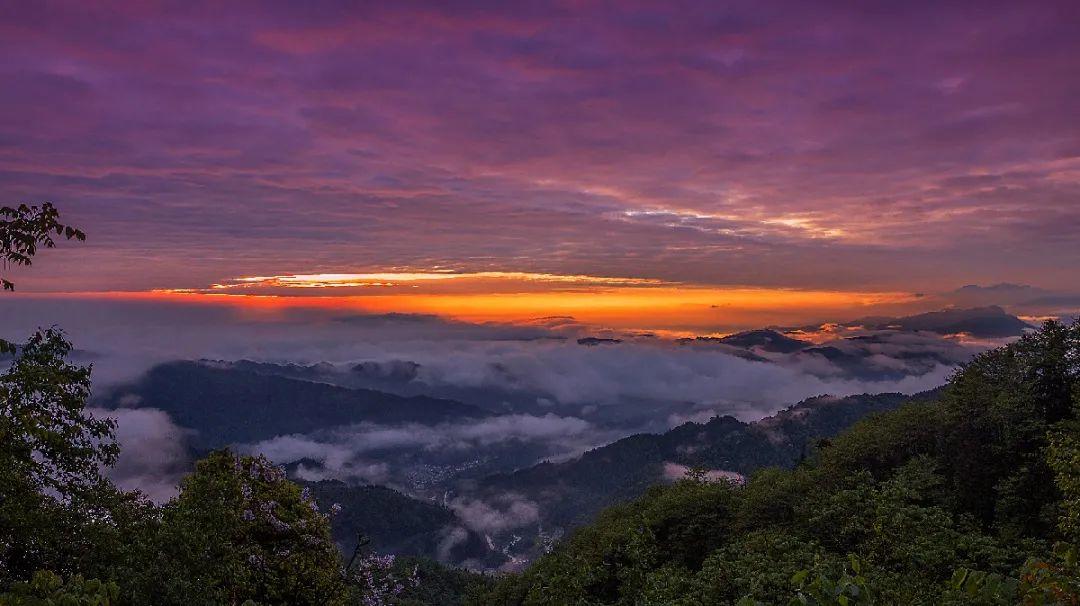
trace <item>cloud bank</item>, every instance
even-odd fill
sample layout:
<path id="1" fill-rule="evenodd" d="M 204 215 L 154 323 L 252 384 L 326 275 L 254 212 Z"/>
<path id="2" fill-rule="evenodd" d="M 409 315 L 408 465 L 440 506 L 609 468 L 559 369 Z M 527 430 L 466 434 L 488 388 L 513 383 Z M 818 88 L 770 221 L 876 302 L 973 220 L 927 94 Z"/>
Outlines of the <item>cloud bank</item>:
<path id="1" fill-rule="evenodd" d="M 468 324 L 425 315 L 391 314 L 340 316 L 321 310 L 294 308 L 267 318 L 230 307 L 173 307 L 129 302 L 48 300 L 44 306 L 15 298 L 0 322 L 4 334 L 14 336 L 46 317 L 60 321 L 79 345 L 78 361 L 94 363 L 95 388 L 134 379 L 153 364 L 178 358 L 247 359 L 274 363 L 317 364 L 314 380 L 394 391 L 403 395 L 427 394 L 452 398 L 492 410 L 491 418 L 432 426 L 359 423 L 306 434 L 278 435 L 254 444 L 238 445 L 246 452 L 262 452 L 281 464 L 295 463 L 298 476 L 308 479 L 338 478 L 426 490 L 446 485 L 447 479 L 503 472 L 546 459 L 563 459 L 638 431 L 660 431 L 688 420 L 704 421 L 715 415 L 732 415 L 749 422 L 811 396 L 890 392 L 914 393 L 940 386 L 959 363 L 992 344 L 927 333 L 838 328 L 833 332 L 823 331 L 804 349 L 783 355 L 758 346 L 740 348 L 711 340 L 682 342 L 634 334 L 598 332 L 569 318 L 553 317 L 522 324 Z M 141 488 L 158 501 L 174 494 L 177 479 L 190 462 L 183 431 L 161 411 L 140 408 L 134 400 L 115 412 L 124 453 L 112 476 L 121 486 Z M 577 338 L 598 334 L 620 339 L 579 342 Z"/>

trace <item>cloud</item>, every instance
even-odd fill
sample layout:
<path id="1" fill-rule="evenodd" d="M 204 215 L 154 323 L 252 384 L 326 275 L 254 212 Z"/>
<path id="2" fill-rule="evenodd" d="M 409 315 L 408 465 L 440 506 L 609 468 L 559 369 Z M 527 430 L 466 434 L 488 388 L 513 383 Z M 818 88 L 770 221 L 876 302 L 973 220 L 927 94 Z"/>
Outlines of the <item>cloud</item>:
<path id="1" fill-rule="evenodd" d="M 90 408 L 88 412 L 99 418 L 109 417 L 116 420 L 116 439 L 121 449 L 117 463 L 107 470 L 107 475 L 123 490 L 139 490 L 152 500 L 161 503 L 177 495 L 180 480 L 189 470 L 191 461 L 186 442 L 187 431 L 174 424 L 164 411 L 149 408 L 108 410 Z"/>
<path id="2" fill-rule="evenodd" d="M 491 447 L 522 445 L 531 445 L 539 458 L 555 458 L 571 456 L 614 439 L 617 434 L 597 428 L 582 419 L 549 414 L 541 416 L 517 414 L 498 416 L 472 422 L 442 424 L 433 426 L 409 424 L 395 425 L 358 424 L 315 433 L 278 436 L 258 443 L 237 445 L 241 452 L 260 453 L 281 464 L 299 461 L 313 461 L 318 463 L 317 469 L 302 463 L 296 473 L 306 479 L 340 478 L 379 483 L 408 484 L 407 478 L 394 476 L 426 461 L 447 461 L 446 456 L 467 461 Z M 400 463 L 397 454 L 403 454 L 406 462 Z"/>
<path id="3" fill-rule="evenodd" d="M 438 287 L 449 283 L 451 291 L 462 284 L 468 285 L 485 284 L 492 290 L 497 290 L 501 287 L 517 290 L 534 285 L 590 286 L 653 286 L 665 283 L 654 279 L 519 272 L 492 271 L 481 272 L 428 271 L 424 272 L 408 272 L 309 274 L 240 277 L 227 280 L 198 291 L 207 292 L 234 290 L 270 292 L 292 289 L 364 289 L 375 287 L 417 286 L 421 285 Z"/>
<path id="4" fill-rule="evenodd" d="M 459 526 L 452 526 L 445 529 L 445 534 L 441 539 L 437 548 L 437 559 L 441 562 L 450 562 L 452 559 L 452 552 L 454 548 L 466 542 L 469 538 L 469 531 Z"/>
<path id="5" fill-rule="evenodd" d="M 718 404 L 720 409 L 750 417 L 767 415 L 781 405 L 824 393 L 839 395 L 888 391 L 919 392 L 941 384 L 955 363 L 966 359 L 975 351 L 940 339 L 914 339 L 910 342 L 887 342 L 862 346 L 840 344 L 862 355 L 877 354 L 864 362 L 872 369 L 886 368 L 896 375 L 883 380 L 859 378 L 825 358 L 808 356 L 778 358 L 778 363 L 764 363 L 742 359 L 722 351 L 679 346 L 668 342 L 625 343 L 609 347 L 586 347 L 564 342 L 541 342 L 493 348 L 478 346 L 449 357 L 421 353 L 415 358 L 420 365 L 419 379 L 427 382 L 524 390 L 545 394 L 563 404 L 614 404 L 635 398 L 672 402 L 687 401 Z M 906 355 L 923 347 L 923 357 L 910 361 L 889 358 L 890 353 Z"/>
<path id="6" fill-rule="evenodd" d="M 482 533 L 492 535 L 512 529 L 534 524 L 539 520 L 539 508 L 537 504 L 517 494 L 508 493 L 484 500 L 461 498 L 452 500 L 448 505 L 469 528 Z"/>
<path id="7" fill-rule="evenodd" d="M 703 470 L 705 479 L 712 482 L 723 481 L 733 482 L 739 484 L 744 482 L 745 478 L 742 474 L 732 471 L 717 469 L 707 469 Z M 687 479 L 693 470 L 686 466 L 671 462 L 664 462 L 662 472 L 664 479 L 671 481 L 675 481 Z"/>
<path id="8" fill-rule="evenodd" d="M 191 307 L 117 301 L 12 299 L 0 324 L 4 336 L 14 337 L 49 316 L 68 327 L 77 345 L 76 361 L 94 363 L 95 389 L 136 378 L 153 364 L 178 358 L 245 359 L 280 363 L 319 364 L 318 381 L 453 398 L 491 409 L 495 415 L 481 420 L 432 426 L 356 424 L 308 434 L 282 435 L 240 448 L 266 454 L 279 463 L 299 462 L 296 473 L 306 479 L 341 478 L 425 489 L 459 473 L 498 473 L 546 459 L 563 459 L 638 431 L 659 431 L 682 422 L 726 414 L 753 421 L 810 396 L 889 392 L 915 393 L 942 385 L 958 363 L 992 344 L 930 334 L 846 329 L 821 334 L 814 348 L 788 355 L 758 352 L 766 361 L 745 360 L 730 349 L 681 344 L 667 339 L 593 330 L 565 317 L 547 317 L 524 325 L 468 323 L 415 314 L 380 314 L 343 317 L 339 310 L 291 308 L 262 315 L 260 310 L 217 306 Z M 189 459 L 183 433 L 160 411 L 141 409 L 134 399 L 112 414 L 118 417 L 124 452 L 114 476 L 123 486 L 140 486 L 158 500 L 169 496 Z M 623 339 L 600 347 L 583 346 L 570 336 L 600 334 Z"/>
<path id="9" fill-rule="evenodd" d="M 353 459 L 342 460 L 337 457 L 339 451 L 317 443 L 309 443 L 308 454 L 306 458 L 318 460 L 325 464 L 317 466 L 309 466 L 303 463 L 298 464 L 294 475 L 303 480 L 312 481 L 349 479 L 366 483 L 388 485 L 397 483 L 390 464 L 382 462 L 357 460 Z M 285 462 L 297 460 L 279 451 L 275 454 L 284 457 L 278 460 Z M 250 450 L 254 453 L 262 452 L 256 449 Z"/>
<path id="10" fill-rule="evenodd" d="M 1036 318 L 1056 317 L 1067 321 L 1080 315 L 1080 292 L 1066 290 L 1041 288 L 1023 284 L 1000 283 L 987 286 L 973 284 L 945 293 L 942 298 L 950 303 L 962 306 L 978 306 L 997 305 L 1007 307 L 1015 313 Z"/>
<path id="11" fill-rule="evenodd" d="M 763 416 L 796 401 L 825 393 L 837 395 L 889 391 L 918 392 L 941 384 L 954 366 L 992 343 L 974 343 L 927 334 L 851 331 L 823 334 L 820 345 L 833 348 L 845 357 L 834 360 L 815 352 L 771 357 L 771 362 L 750 361 L 716 348 L 680 345 L 668 340 L 590 330 L 568 318 L 545 318 L 528 324 L 475 324 L 415 314 L 377 314 L 342 317 L 340 310 L 293 308 L 262 310 L 224 305 L 197 306 L 134 301 L 13 298 L 8 303 L 0 328 L 6 337 L 18 339 L 37 325 L 59 323 L 78 347 L 77 361 L 94 363 L 95 388 L 134 379 L 154 364 L 177 359 L 238 359 L 301 364 L 329 363 L 346 386 L 362 380 L 377 381 L 380 389 L 408 384 L 411 393 L 432 393 L 469 399 L 482 392 L 490 398 L 503 393 L 506 406 L 494 401 L 488 403 L 501 412 L 535 414 L 541 401 L 561 417 L 587 417 L 591 423 L 612 412 L 604 406 L 649 401 L 657 403 L 654 419 L 687 411 L 672 409 L 690 403 L 750 419 Z M 623 336 L 623 342 L 603 347 L 583 347 L 572 337 L 583 335 Z"/>
<path id="12" fill-rule="evenodd" d="M 222 303 L 194 304 L 153 300 L 103 298 L 39 298 L 14 296 L 4 299 L 5 313 L 0 320 L 0 333 L 11 340 L 21 340 L 38 327 L 55 325 L 64 329 L 77 349 L 75 354 L 81 362 L 95 362 L 94 380 L 97 387 L 133 379 L 156 364 L 177 359 L 252 359 L 269 361 L 320 362 L 352 362 L 381 358 L 398 350 L 403 353 L 398 359 L 408 359 L 408 353 L 429 348 L 442 352 L 474 342 L 495 342 L 552 338 L 565 334 L 576 334 L 577 326 L 552 327 L 542 324 L 481 324 L 456 321 L 432 315 L 396 313 L 345 314 L 340 308 L 290 307 L 266 310 Z"/>
<path id="13" fill-rule="evenodd" d="M 363 423 L 319 433 L 320 439 L 347 446 L 352 453 L 359 453 L 398 448 L 422 448 L 428 450 L 455 450 L 519 440 L 534 440 L 553 441 L 559 439 L 571 441 L 593 431 L 592 425 L 582 419 L 552 415 L 539 416 L 519 414 L 493 417 L 473 422 L 453 424 L 427 425 L 409 424 L 392 426 Z M 299 459 L 309 455 L 309 440 L 299 435 L 275 437 L 250 447 L 280 460 Z M 280 453 L 275 457 L 270 453 Z"/>

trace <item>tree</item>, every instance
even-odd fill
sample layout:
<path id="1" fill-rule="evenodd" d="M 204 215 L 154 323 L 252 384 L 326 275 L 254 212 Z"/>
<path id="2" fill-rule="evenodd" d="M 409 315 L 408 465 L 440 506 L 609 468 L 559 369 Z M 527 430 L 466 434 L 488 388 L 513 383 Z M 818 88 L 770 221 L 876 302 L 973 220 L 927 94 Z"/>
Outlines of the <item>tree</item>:
<path id="1" fill-rule="evenodd" d="M 90 392 L 90 368 L 68 364 L 66 358 L 72 348 L 61 331 L 52 328 L 38 331 L 21 347 L 0 340 L 0 351 L 16 354 L 10 365 L 0 376 L 0 584 L 6 585 L 17 579 L 26 579 L 38 567 L 70 572 L 79 562 L 97 555 L 85 545 L 108 521 L 107 502 L 117 495 L 99 471 L 114 462 L 118 449 L 113 438 L 114 425 L 110 420 L 93 418 L 84 411 Z M 56 208 L 47 203 L 40 206 L 0 207 L 0 254 L 5 264 L 30 265 L 39 247 L 55 247 L 54 235 L 83 240 L 86 236 L 79 230 L 60 223 Z M 5 291 L 15 288 L 9 280 L 0 278 Z"/>
<path id="2" fill-rule="evenodd" d="M 70 499 L 93 488 L 102 481 L 101 468 L 114 463 L 119 449 L 113 438 L 114 422 L 110 419 L 96 419 L 84 411 L 91 392 L 90 368 L 70 364 L 65 360 L 72 347 L 59 330 L 50 328 L 34 334 L 18 353 L 11 365 L 0 377 L 0 459 L 5 474 L 17 476 L 31 489 L 52 494 L 59 498 Z"/>
<path id="3" fill-rule="evenodd" d="M 68 364 L 63 358 L 71 348 L 60 332 L 51 329 L 35 334 L 22 348 L 10 367 L 0 377 L 0 586 L 28 577 L 38 568 L 70 573 L 81 567 L 80 562 L 103 555 L 91 546 L 100 534 L 108 530 L 108 511 L 119 495 L 99 470 L 114 461 L 119 448 L 113 440 L 113 421 L 97 419 L 85 413 L 85 403 L 90 391 L 89 369 Z"/>
<path id="4" fill-rule="evenodd" d="M 0 256 L 6 268 L 9 264 L 21 266 L 29 266 L 39 247 L 50 248 L 55 247 L 55 236 L 85 241 L 86 237 L 81 230 L 59 222 L 60 212 L 50 203 L 46 202 L 40 206 L 21 204 L 17 207 L 0 207 Z M 0 338 L 0 353 L 14 353 L 15 345 Z M 0 284 L 4 290 L 13 291 L 15 285 L 6 278 L 0 277 Z"/>
<path id="5" fill-rule="evenodd" d="M 178 498 L 163 507 L 159 527 L 148 539 L 149 543 L 140 547 L 134 571 L 124 574 L 128 587 L 122 590 L 132 603 L 189 604 L 194 595 L 206 604 L 239 604 L 248 599 L 260 604 L 330 605 L 344 603 L 345 588 L 340 557 L 330 537 L 328 515 L 320 511 L 312 498 L 263 457 L 240 457 L 227 450 L 217 451 L 197 463 L 195 471 L 183 480 Z"/>

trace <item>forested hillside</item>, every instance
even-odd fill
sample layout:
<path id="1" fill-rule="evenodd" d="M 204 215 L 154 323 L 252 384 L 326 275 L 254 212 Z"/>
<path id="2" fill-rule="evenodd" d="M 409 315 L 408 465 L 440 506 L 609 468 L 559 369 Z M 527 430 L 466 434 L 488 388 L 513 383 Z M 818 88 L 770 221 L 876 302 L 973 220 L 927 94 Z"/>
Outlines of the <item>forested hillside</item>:
<path id="1" fill-rule="evenodd" d="M 343 553 L 350 554 L 357 547 L 358 537 L 370 542 L 369 547 L 376 552 L 407 556 L 435 558 L 441 556 L 444 561 L 459 562 L 470 559 L 480 560 L 490 554 L 484 539 L 475 533 L 464 530 L 465 526 L 449 508 L 429 502 L 409 497 L 386 487 L 372 485 L 354 486 L 335 480 L 324 480 L 316 482 L 303 482 L 319 505 L 328 511 L 336 504 L 341 510 L 331 521 L 332 537 Z M 468 533 L 452 544 L 446 539 L 454 531 Z"/>
<path id="2" fill-rule="evenodd" d="M 605 507 L 639 497 L 651 486 L 678 478 L 680 468 L 744 475 L 763 467 L 791 467 L 805 455 L 807 447 L 816 439 L 830 437 L 869 413 L 893 409 L 913 398 L 901 394 L 865 394 L 841 398 L 825 396 L 804 401 L 756 423 L 746 423 L 729 416 L 716 417 L 704 423 L 686 423 L 662 434 L 641 434 L 627 437 L 585 453 L 580 458 L 558 463 L 546 462 L 507 474 L 494 475 L 479 481 L 477 490 L 480 494 L 519 493 L 540 504 L 541 522 L 551 528 L 573 528 L 590 521 Z M 916 397 L 931 398 L 935 394 L 927 393 Z"/>
<path id="3" fill-rule="evenodd" d="M 580 530 L 520 576 L 507 576 L 476 604 L 836 604 L 1076 604 L 1080 599 L 1080 432 L 1076 416 L 1080 401 L 1080 323 L 1067 326 L 1051 322 L 1013 344 L 984 354 L 957 372 L 936 401 L 914 403 L 865 419 L 835 438 L 819 444 L 807 461 L 793 470 L 768 469 L 754 473 L 744 485 L 698 478 L 651 488 L 642 499 L 606 510 L 595 523 Z"/>

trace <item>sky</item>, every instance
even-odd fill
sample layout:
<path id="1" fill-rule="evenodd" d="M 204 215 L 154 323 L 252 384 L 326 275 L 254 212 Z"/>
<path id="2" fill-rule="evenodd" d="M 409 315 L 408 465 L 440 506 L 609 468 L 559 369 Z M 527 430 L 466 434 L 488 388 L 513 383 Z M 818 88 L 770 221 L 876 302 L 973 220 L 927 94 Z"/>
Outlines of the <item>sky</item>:
<path id="1" fill-rule="evenodd" d="M 53 201 L 89 241 L 46 252 L 29 271 L 10 272 L 22 295 L 245 306 L 253 310 L 298 306 L 339 306 L 362 311 L 436 314 L 483 322 L 564 316 L 612 327 L 703 331 L 934 308 L 962 285 L 1018 284 L 1053 293 L 1080 291 L 1080 6 L 1075 2 L 470 2 L 4 2 L 0 17 L 0 203 Z"/>

